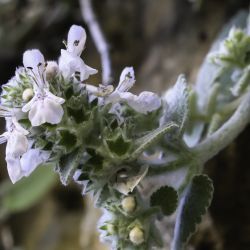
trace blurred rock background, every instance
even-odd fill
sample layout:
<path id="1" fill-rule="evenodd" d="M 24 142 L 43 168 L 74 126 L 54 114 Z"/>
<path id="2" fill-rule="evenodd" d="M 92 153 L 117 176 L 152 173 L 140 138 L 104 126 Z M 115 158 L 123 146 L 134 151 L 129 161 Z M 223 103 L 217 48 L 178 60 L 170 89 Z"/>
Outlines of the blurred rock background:
<path id="1" fill-rule="evenodd" d="M 240 10 L 248 10 L 250 0 L 136 0 L 94 0 L 95 11 L 108 42 L 109 42 L 115 82 L 124 66 L 135 66 L 137 78 L 135 92 L 143 89 L 160 93 L 174 83 L 179 73 L 184 73 L 190 83 L 194 82 L 200 65 L 212 42 L 220 30 L 230 18 Z M 4 159 L 4 147 L 2 144 L 0 163 L 0 250 L 102 250 L 107 248 L 98 241 L 95 224 L 100 212 L 93 209 L 91 202 L 88 198 L 82 198 L 80 189 L 75 185 L 65 188 L 59 182 L 57 176 L 48 170 L 40 170 L 28 181 L 24 181 L 17 186 L 9 185 Z M 215 196 L 210 210 L 196 234 L 192 239 L 189 249 L 204 250 L 250 250 L 250 204 L 249 200 L 250 182 L 249 154 L 250 150 L 250 129 L 247 129 L 237 140 L 208 164 L 207 171 L 215 182 Z M 78 1 L 66 0 L 0 0 L 0 84 L 4 83 L 14 74 L 15 68 L 22 63 L 22 52 L 29 48 L 39 48 L 48 60 L 57 58 L 63 45 L 61 40 L 66 39 L 67 32 L 72 23 L 85 25 L 81 15 Z M 89 35 L 83 56 L 87 64 L 100 70 L 100 58 Z M 92 79 L 95 83 L 100 83 L 100 74 Z M 1 129 L 5 125 L 1 122 Z"/>

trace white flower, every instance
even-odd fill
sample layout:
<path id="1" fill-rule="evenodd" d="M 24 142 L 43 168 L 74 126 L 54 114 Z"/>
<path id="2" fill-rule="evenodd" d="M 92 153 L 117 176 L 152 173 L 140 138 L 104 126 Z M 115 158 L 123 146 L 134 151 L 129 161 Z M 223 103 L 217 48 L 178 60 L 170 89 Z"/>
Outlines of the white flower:
<path id="1" fill-rule="evenodd" d="M 40 51 L 36 49 L 31 49 L 33 50 L 28 50 L 24 52 L 23 57 L 23 64 L 30 74 L 31 77 L 38 87 L 43 87 L 45 81 L 44 77 L 45 77 L 44 73 L 45 71 L 46 65 L 44 57 Z"/>
<path id="2" fill-rule="evenodd" d="M 80 26 L 74 25 L 72 25 L 70 29 L 68 34 L 67 45 L 67 50 L 62 49 L 61 51 L 61 55 L 59 59 L 59 68 L 64 78 L 68 78 L 73 77 L 77 75 L 79 75 L 81 81 L 83 81 L 90 77 L 89 76 L 97 73 L 97 70 L 94 69 L 86 65 L 80 56 L 84 48 L 85 43 L 86 39 L 86 33 L 84 29 Z"/>
<path id="3" fill-rule="evenodd" d="M 37 149 L 30 149 L 25 153 L 23 154 L 21 158 L 17 157 L 12 157 L 8 155 L 6 155 L 7 168 L 9 176 L 12 182 L 14 183 L 21 179 L 22 177 L 26 176 L 26 177 L 30 175 L 36 168 L 37 167 L 44 162 L 49 158 L 49 154 L 48 152 Z"/>
<path id="4" fill-rule="evenodd" d="M 22 127 L 18 122 L 15 117 L 7 117 L 6 122 L 7 132 L 3 133 L 0 137 L 0 143 L 3 143 L 7 141 L 6 152 L 6 156 L 7 168 L 10 179 L 14 183 L 21 179 L 23 176 L 27 176 L 40 164 L 48 159 L 50 154 L 45 151 L 42 151 L 38 149 L 29 149 L 29 144 L 28 140 L 26 136 L 29 132 Z"/>
<path id="5" fill-rule="evenodd" d="M 45 79 L 45 67 L 46 65 L 43 56 L 39 50 L 31 50 L 24 53 L 23 62 L 26 69 L 30 71 L 31 75 L 33 78 L 33 84 L 35 95 L 27 104 L 23 106 L 22 111 L 25 112 L 29 112 L 29 119 L 31 122 L 32 126 L 39 126 L 42 124 L 47 122 L 51 124 L 58 124 L 61 120 L 63 116 L 64 112 L 61 105 L 66 101 L 62 98 L 58 97 L 54 95 L 49 91 L 49 87 L 48 83 Z"/>
<path id="6" fill-rule="evenodd" d="M 126 67 L 122 72 L 120 78 L 120 80 L 118 86 L 113 93 L 112 93 L 106 98 L 106 102 L 108 103 L 112 103 L 114 104 L 120 101 L 124 101 L 125 102 L 131 107 L 138 112 L 146 114 L 148 112 L 150 112 L 160 108 L 161 104 L 161 100 L 155 93 L 146 91 L 140 93 L 139 96 L 133 94 L 127 91 L 134 85 L 135 81 L 134 71 L 132 67 Z"/>
<path id="7" fill-rule="evenodd" d="M 6 155 L 10 157 L 19 157 L 21 156 L 27 151 L 28 147 L 28 140 L 26 136 L 29 132 L 22 127 L 17 121 L 16 118 L 12 117 L 7 117 L 6 119 L 7 131 L 0 135 L 0 143 L 3 143 L 7 141 L 6 151 Z"/>
<path id="8" fill-rule="evenodd" d="M 45 88 L 42 90 L 36 91 L 35 95 L 22 109 L 23 112 L 28 112 L 29 110 L 29 119 L 31 122 L 32 126 L 40 126 L 40 125 L 45 123 L 56 124 L 60 123 L 61 120 L 63 116 L 64 112 L 62 107 L 61 104 L 63 104 L 65 100 L 62 98 L 56 96 L 51 93 Z"/>
<path id="9" fill-rule="evenodd" d="M 84 29 L 80 26 L 76 25 L 72 25 L 68 33 L 67 44 L 67 51 L 78 56 L 80 56 L 84 48 L 84 47 L 86 40 L 86 33 Z"/>

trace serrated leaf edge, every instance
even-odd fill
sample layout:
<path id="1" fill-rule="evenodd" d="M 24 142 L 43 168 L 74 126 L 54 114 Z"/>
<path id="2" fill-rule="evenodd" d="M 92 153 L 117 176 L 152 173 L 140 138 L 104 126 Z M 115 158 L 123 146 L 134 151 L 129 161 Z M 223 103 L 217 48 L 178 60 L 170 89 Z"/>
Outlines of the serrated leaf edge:
<path id="1" fill-rule="evenodd" d="M 185 247 L 188 243 L 191 237 L 196 233 L 198 229 L 198 225 L 201 223 L 202 219 L 206 213 L 211 203 L 213 196 L 214 189 L 212 181 L 208 176 L 204 174 L 199 174 L 201 175 L 195 175 L 192 180 L 194 180 L 195 177 L 202 176 L 206 178 L 209 182 L 211 189 L 210 196 L 208 200 L 207 204 L 204 208 L 202 215 L 198 218 L 196 223 L 195 223 L 193 231 L 191 232 L 190 233 L 185 242 L 181 243 L 180 248 L 173 248 L 173 246 L 171 246 L 171 250 L 181 250 L 185 248 Z M 179 208 L 183 206 L 184 200 L 180 199 L 180 203 Z M 178 218 L 178 214 L 177 217 L 176 222 L 177 224 Z M 174 232 L 175 234 L 175 229 Z"/>

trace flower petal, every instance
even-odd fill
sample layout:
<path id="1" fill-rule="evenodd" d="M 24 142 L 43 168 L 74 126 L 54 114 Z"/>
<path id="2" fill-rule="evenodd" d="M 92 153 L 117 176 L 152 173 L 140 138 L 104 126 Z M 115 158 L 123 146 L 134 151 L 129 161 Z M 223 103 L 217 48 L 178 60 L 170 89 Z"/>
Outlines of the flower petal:
<path id="1" fill-rule="evenodd" d="M 29 102 L 22 107 L 22 111 L 24 112 L 28 112 L 32 107 L 35 102 L 37 101 L 37 97 L 35 95 Z"/>
<path id="2" fill-rule="evenodd" d="M 81 67 L 80 70 L 80 77 L 81 81 L 83 81 L 89 78 L 89 76 L 97 73 L 98 71 L 96 69 L 92 68 L 87 65 L 82 61 Z"/>
<path id="3" fill-rule="evenodd" d="M 11 180 L 13 184 L 17 182 L 19 180 L 24 176 L 22 170 L 21 172 L 21 168 L 20 159 L 19 158 L 11 157 L 13 156 L 6 155 L 7 168 L 10 179 Z"/>
<path id="4" fill-rule="evenodd" d="M 41 52 L 37 49 L 31 49 L 33 50 L 28 50 L 24 52 L 23 57 L 23 63 L 24 67 L 32 70 L 37 76 L 41 76 L 43 73 L 45 69 L 45 61 L 44 57 Z"/>
<path id="5" fill-rule="evenodd" d="M 144 91 L 138 96 L 132 94 L 128 92 L 122 94 L 122 99 L 126 101 L 128 105 L 138 112 L 146 114 L 148 112 L 150 112 L 160 108 L 161 104 L 161 100 L 159 97 L 159 96 L 152 92 Z"/>
<path id="6" fill-rule="evenodd" d="M 50 153 L 46 151 L 37 149 L 29 149 L 22 157 L 20 161 L 21 163 L 21 169 L 23 173 L 24 176 L 28 176 L 41 164 L 48 160 Z"/>
<path id="7" fill-rule="evenodd" d="M 67 51 L 74 54 L 78 56 L 80 56 L 84 48 L 84 47 L 86 40 L 86 33 L 84 29 L 80 26 L 76 25 L 72 25 L 68 33 L 67 44 Z"/>
<path id="8" fill-rule="evenodd" d="M 159 109 L 161 105 L 161 98 L 156 94 L 152 92 L 146 91 L 143 92 L 142 91 L 138 97 L 137 102 L 139 102 L 143 107 L 145 111 L 145 112 L 149 112 Z"/>
<path id="9" fill-rule="evenodd" d="M 39 126 L 44 123 L 46 122 L 45 113 L 44 107 L 43 100 L 36 100 L 38 101 L 34 102 L 29 112 L 29 119 L 31 122 L 32 126 Z"/>
<path id="10" fill-rule="evenodd" d="M 82 59 L 78 56 L 65 50 L 61 50 L 61 56 L 59 60 L 59 68 L 64 78 L 69 78 L 73 76 L 77 72 L 79 72 L 81 81 L 83 81 L 90 77 L 89 76 L 97 73 L 97 70 L 94 69 L 86 65 Z"/>
<path id="11" fill-rule="evenodd" d="M 45 92 L 47 97 L 55 102 L 59 104 L 63 104 L 65 101 L 63 98 L 55 96 L 55 95 L 48 91 L 49 90 L 44 89 Z"/>
<path id="12" fill-rule="evenodd" d="M 62 119 L 64 112 L 64 111 L 60 104 L 59 104 L 53 100 L 49 98 L 45 98 L 44 101 L 44 114 L 46 122 L 50 123 L 51 124 L 59 124 Z"/>
<path id="13" fill-rule="evenodd" d="M 28 141 L 27 137 L 23 134 L 17 131 L 15 131 L 11 133 L 8 139 L 6 149 L 6 155 L 9 155 L 15 157 L 15 158 L 18 157 L 22 156 L 27 150 L 28 148 Z"/>
<path id="14" fill-rule="evenodd" d="M 24 135 L 30 134 L 28 133 L 30 132 L 25 129 L 20 125 L 15 117 L 12 117 L 12 123 L 14 124 L 15 128 L 15 130 L 19 132 Z"/>
<path id="15" fill-rule="evenodd" d="M 6 142 L 9 135 L 9 132 L 4 132 L 4 133 L 0 135 L 0 144 L 5 143 Z"/>
<path id="16" fill-rule="evenodd" d="M 134 84 L 135 82 L 135 78 L 134 71 L 133 67 L 125 67 L 120 76 L 120 80 L 117 88 L 115 89 L 120 92 L 125 92 L 129 90 Z"/>

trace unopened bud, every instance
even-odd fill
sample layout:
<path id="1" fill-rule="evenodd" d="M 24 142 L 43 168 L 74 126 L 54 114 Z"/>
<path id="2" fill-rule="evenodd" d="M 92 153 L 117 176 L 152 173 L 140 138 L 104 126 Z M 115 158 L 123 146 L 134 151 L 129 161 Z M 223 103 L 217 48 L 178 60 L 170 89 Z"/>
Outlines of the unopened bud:
<path id="1" fill-rule="evenodd" d="M 143 243 L 144 241 L 144 234 L 142 230 L 143 229 L 141 229 L 137 226 L 136 226 L 130 231 L 129 236 L 129 238 L 131 242 L 135 245 L 139 245 Z"/>
<path id="2" fill-rule="evenodd" d="M 130 196 L 126 197 L 123 199 L 121 204 L 124 211 L 128 213 L 130 213 L 134 211 L 136 207 L 136 201 L 134 197 L 133 196 Z"/>
<path id="3" fill-rule="evenodd" d="M 115 226 L 114 225 L 109 223 L 108 225 L 107 223 L 107 232 L 112 235 L 115 234 Z"/>
<path id="4" fill-rule="evenodd" d="M 33 89 L 29 88 L 28 88 L 24 90 L 22 96 L 23 101 L 26 102 L 27 102 L 33 97 L 34 93 Z"/>
<path id="5" fill-rule="evenodd" d="M 54 61 L 48 61 L 47 64 L 45 74 L 46 72 L 46 79 L 49 80 L 55 77 L 58 73 L 59 69 L 58 64 Z"/>

